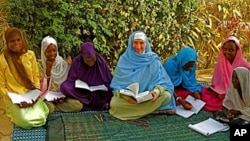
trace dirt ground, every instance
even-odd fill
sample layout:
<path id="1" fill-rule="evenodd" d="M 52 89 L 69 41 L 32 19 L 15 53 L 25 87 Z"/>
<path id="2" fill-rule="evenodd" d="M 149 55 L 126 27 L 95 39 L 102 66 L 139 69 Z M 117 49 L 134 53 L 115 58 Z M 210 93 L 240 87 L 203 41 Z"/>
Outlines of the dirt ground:
<path id="1" fill-rule="evenodd" d="M 11 137 L 13 128 L 13 123 L 11 123 L 10 119 L 6 116 L 3 103 L 1 96 L 0 99 L 0 141 L 11 141 Z M 203 70 L 197 70 L 197 80 L 201 82 L 206 82 L 210 84 L 212 76 L 213 70 L 214 69 L 205 69 Z"/>

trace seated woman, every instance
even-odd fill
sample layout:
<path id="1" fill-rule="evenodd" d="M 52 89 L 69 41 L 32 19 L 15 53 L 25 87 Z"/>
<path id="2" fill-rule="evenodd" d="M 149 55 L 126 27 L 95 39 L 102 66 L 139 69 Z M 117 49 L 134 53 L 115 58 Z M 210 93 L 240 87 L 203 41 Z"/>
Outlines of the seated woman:
<path id="1" fill-rule="evenodd" d="M 67 78 L 61 85 L 60 89 L 62 93 L 66 95 L 68 97 L 76 99 L 80 101 L 83 105 L 83 110 L 105 110 L 109 108 L 109 103 L 112 96 L 113 95 L 110 86 L 111 81 L 112 77 L 111 73 L 103 57 L 95 51 L 94 44 L 91 42 L 86 42 L 82 44 L 82 45 L 80 54 L 74 58 Z M 90 86 L 95 86 L 104 84 L 108 89 L 107 91 L 100 91 L 100 90 L 92 92 L 84 89 L 79 88 L 75 88 L 75 81 L 78 80 L 78 79 L 85 82 Z"/>
<path id="2" fill-rule="evenodd" d="M 66 80 L 70 66 L 71 61 L 70 58 L 68 62 L 66 62 L 60 55 L 59 56 L 57 43 L 55 39 L 49 36 L 47 36 L 42 40 L 41 45 L 41 59 L 42 67 L 40 75 L 42 76 L 43 80 L 42 86 L 42 90 L 44 94 L 51 91 L 56 92 L 60 92 L 60 86 L 62 82 Z M 68 98 L 62 97 L 64 98 L 53 99 L 55 100 L 51 102 L 49 101 L 45 101 L 51 113 L 55 111 L 70 112 L 77 112 L 81 111 L 83 106 L 82 105 L 79 100 Z"/>
<path id="3" fill-rule="evenodd" d="M 229 87 L 225 97 L 223 101 L 223 113 L 226 119 L 228 119 L 229 123 L 232 124 L 249 124 L 250 120 L 250 88 L 249 90 L 250 82 L 250 73 L 248 69 L 249 68 L 242 67 L 238 67 L 233 70 L 233 71 L 231 79 L 231 83 Z"/>
<path id="4" fill-rule="evenodd" d="M 201 99 L 202 86 L 201 85 L 197 83 L 196 76 L 196 69 L 197 53 L 193 48 L 189 47 L 185 47 L 179 51 L 177 55 L 170 58 L 164 63 L 164 67 L 172 81 L 174 86 L 174 91 L 176 99 L 178 103 L 176 104 L 181 104 L 184 108 L 190 110 L 192 107 L 191 103 L 190 103 L 185 100 L 188 95 L 192 95 L 193 97 L 197 99 Z"/>
<path id="5" fill-rule="evenodd" d="M 111 100 L 109 113 L 113 116 L 119 119 L 124 120 L 137 119 L 145 116 L 149 114 L 158 113 L 159 110 L 163 111 L 167 111 L 167 113 L 172 114 L 176 111 L 175 102 L 173 96 L 173 85 L 169 77 L 163 67 L 160 59 L 157 54 L 152 51 L 147 37 L 144 32 L 140 31 L 136 31 L 130 35 L 128 42 L 128 46 L 126 50 L 120 57 L 117 65 L 115 69 L 113 78 L 111 83 L 111 87 L 113 90 L 114 95 Z M 124 89 L 133 83 L 139 83 L 139 93 L 149 90 L 154 99 L 140 103 L 139 103 L 134 99 L 132 97 L 121 94 L 119 90 Z"/>
<path id="6" fill-rule="evenodd" d="M 47 117 L 49 113 L 49 109 L 43 101 L 42 99 L 38 98 L 39 99 L 34 99 L 33 103 L 22 102 L 19 104 L 13 104 L 7 94 L 10 92 L 22 95 L 32 90 L 39 89 L 40 87 L 39 71 L 37 62 L 36 57 L 33 51 L 28 50 L 28 45 L 22 34 L 21 30 L 15 27 L 9 27 L 5 32 L 5 38 L 7 47 L 0 56 L 0 94 L 3 98 L 5 105 L 6 110 L 6 114 L 11 120 L 13 122 L 18 126 L 27 129 L 29 129 L 33 127 L 37 127 L 45 125 Z"/>
<path id="7" fill-rule="evenodd" d="M 234 36 L 229 36 L 223 43 L 219 53 L 218 60 L 218 61 L 215 67 L 214 72 L 212 79 L 212 83 L 211 88 L 212 86 L 215 91 L 209 88 L 204 88 L 203 91 L 201 99 L 206 102 L 204 109 L 208 111 L 216 111 L 221 110 L 222 106 L 222 103 L 225 96 L 225 94 L 229 86 L 230 82 L 230 78 L 232 74 L 233 69 L 237 67 L 242 66 L 247 68 L 250 69 L 250 66 L 246 59 L 243 57 L 242 52 L 242 47 L 238 39 Z"/>

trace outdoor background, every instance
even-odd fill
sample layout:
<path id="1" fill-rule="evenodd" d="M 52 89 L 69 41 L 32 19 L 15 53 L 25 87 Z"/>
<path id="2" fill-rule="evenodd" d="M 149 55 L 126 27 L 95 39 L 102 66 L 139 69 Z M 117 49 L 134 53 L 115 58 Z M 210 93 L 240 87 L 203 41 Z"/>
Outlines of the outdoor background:
<path id="1" fill-rule="evenodd" d="M 243 46 L 244 55 L 248 60 L 250 57 L 250 25 L 249 21 L 250 17 L 250 1 L 246 0 L 0 0 L 0 46 L 1 52 L 5 47 L 4 32 L 8 26 L 15 26 L 24 30 L 31 49 L 36 53 L 38 60 L 40 57 L 40 43 L 44 36 L 49 35 L 55 38 L 58 42 L 60 55 L 65 57 L 69 55 L 73 57 L 77 55 L 80 45 L 87 37 L 92 38 L 98 51 L 105 57 L 112 71 L 114 69 L 118 59 L 121 54 L 126 48 L 129 35 L 136 30 L 142 30 L 146 32 L 149 38 L 153 49 L 161 58 L 163 62 L 169 57 L 177 53 L 177 51 L 186 46 L 193 46 L 197 51 L 199 56 L 198 65 L 198 69 L 203 69 L 212 68 L 216 62 L 221 42 L 229 35 L 234 35 L 239 38 Z"/>

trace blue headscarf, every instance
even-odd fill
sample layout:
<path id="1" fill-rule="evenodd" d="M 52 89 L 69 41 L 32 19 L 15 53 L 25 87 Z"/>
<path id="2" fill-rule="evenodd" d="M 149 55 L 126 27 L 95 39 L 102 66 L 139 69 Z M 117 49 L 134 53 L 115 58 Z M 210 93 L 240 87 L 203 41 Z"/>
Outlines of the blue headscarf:
<path id="1" fill-rule="evenodd" d="M 197 83 L 196 76 L 196 64 L 189 70 L 184 70 L 183 66 L 189 62 L 192 61 L 196 62 L 197 60 L 197 54 L 195 50 L 190 47 L 186 47 L 179 51 L 177 55 L 170 58 L 165 62 L 164 67 L 169 75 L 175 87 L 180 85 L 184 88 L 188 90 L 193 93 L 194 92 L 196 91 L 201 92 L 201 85 Z"/>
<path id="2" fill-rule="evenodd" d="M 117 65 L 115 69 L 113 78 L 110 86 L 114 91 L 126 88 L 126 87 L 132 83 L 138 82 L 140 87 L 139 88 L 139 92 L 141 92 L 149 90 L 151 91 L 156 85 L 160 85 L 165 88 L 172 94 L 173 94 L 174 87 L 171 81 L 162 64 L 160 59 L 156 53 L 152 52 L 147 36 L 145 35 L 146 39 L 146 43 L 145 52 L 142 54 L 137 53 L 133 48 L 132 46 L 135 34 L 139 32 L 146 34 L 141 31 L 136 31 L 130 35 L 128 42 L 128 46 L 124 53 L 121 55 L 118 61 Z M 175 102 L 176 101 L 172 100 L 171 104 L 166 105 L 162 108 L 159 109 L 168 109 L 170 108 L 175 110 Z M 174 99 L 173 95 L 171 99 Z"/>

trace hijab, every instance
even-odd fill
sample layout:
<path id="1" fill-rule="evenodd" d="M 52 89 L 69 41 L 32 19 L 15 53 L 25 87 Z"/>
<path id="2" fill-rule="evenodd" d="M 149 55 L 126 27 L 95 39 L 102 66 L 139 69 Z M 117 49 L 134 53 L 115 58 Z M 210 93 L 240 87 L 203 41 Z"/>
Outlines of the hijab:
<path id="1" fill-rule="evenodd" d="M 250 73 L 248 69 L 249 68 L 242 67 L 238 67 L 233 70 L 236 72 L 240 85 L 242 92 L 242 100 L 240 97 L 237 89 L 235 89 L 231 81 L 230 80 L 230 85 L 222 105 L 228 109 L 233 109 L 238 110 L 243 114 L 239 116 L 241 117 L 240 118 L 250 121 L 250 83 Z M 231 79 L 232 81 L 232 76 Z"/>
<path id="2" fill-rule="evenodd" d="M 170 58 L 165 62 L 164 66 L 174 85 L 174 86 L 178 86 L 181 85 L 192 93 L 196 91 L 201 92 L 201 85 L 198 84 L 196 78 L 196 69 L 197 53 L 193 48 L 189 47 L 185 47 L 178 52 L 177 55 Z M 188 62 L 192 61 L 195 62 L 194 66 L 189 70 L 184 70 L 184 65 L 188 63 Z"/>
<path id="3" fill-rule="evenodd" d="M 59 85 L 67 78 L 68 72 L 70 65 L 59 55 L 57 42 L 56 41 L 55 39 L 49 36 L 47 36 L 42 40 L 41 45 L 41 60 L 43 69 L 46 70 L 46 61 L 47 59 L 44 53 L 48 46 L 51 44 L 55 45 L 57 50 L 57 55 L 55 59 L 55 61 L 51 69 L 51 81 Z"/>
<path id="4" fill-rule="evenodd" d="M 224 92 L 225 93 L 229 86 L 230 82 L 230 78 L 232 74 L 233 69 L 239 66 L 242 66 L 247 68 L 250 69 L 250 65 L 244 57 L 243 58 L 242 51 L 242 47 L 238 39 L 234 36 L 229 36 L 223 43 L 220 49 L 218 60 L 218 62 L 215 67 L 214 72 L 214 74 L 212 78 L 212 84 L 215 88 L 216 89 Z M 228 41 L 232 41 L 236 44 L 237 50 L 237 52 L 233 62 L 231 64 L 224 55 L 223 47 L 226 42 L 228 42 Z"/>

